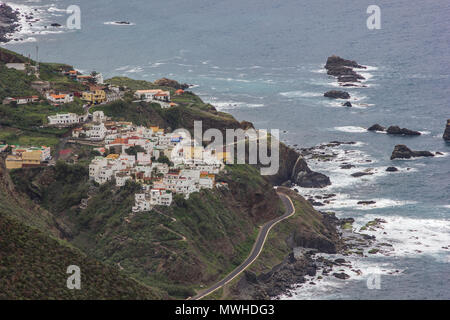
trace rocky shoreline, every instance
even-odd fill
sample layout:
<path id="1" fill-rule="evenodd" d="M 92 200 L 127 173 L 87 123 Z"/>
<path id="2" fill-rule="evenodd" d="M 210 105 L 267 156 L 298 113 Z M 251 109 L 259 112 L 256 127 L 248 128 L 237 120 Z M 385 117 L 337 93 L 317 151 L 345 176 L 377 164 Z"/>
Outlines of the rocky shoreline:
<path id="1" fill-rule="evenodd" d="M 320 212 L 326 221 L 327 227 L 336 230 L 338 236 L 332 243 L 324 243 L 310 239 L 296 239 L 292 244 L 292 252 L 279 264 L 266 273 L 258 275 L 250 271 L 246 271 L 244 275 L 233 289 L 233 295 L 241 299 L 254 299 L 261 300 L 278 299 L 281 295 L 292 296 L 292 291 L 305 285 L 314 286 L 318 282 L 330 276 L 344 281 L 354 276 L 364 276 L 363 271 L 352 265 L 348 258 L 341 257 L 365 257 L 380 253 L 388 254 L 393 250 L 391 244 L 378 242 L 374 236 L 363 233 L 361 231 L 383 229 L 384 220 L 378 219 L 369 222 L 358 231 L 353 230 L 353 218 L 339 219 L 332 213 Z"/>
<path id="2" fill-rule="evenodd" d="M 15 32 L 20 28 L 19 19 L 19 11 L 12 8 L 4 3 L 0 3 L 0 43 L 5 43 L 10 41 L 9 36 Z"/>

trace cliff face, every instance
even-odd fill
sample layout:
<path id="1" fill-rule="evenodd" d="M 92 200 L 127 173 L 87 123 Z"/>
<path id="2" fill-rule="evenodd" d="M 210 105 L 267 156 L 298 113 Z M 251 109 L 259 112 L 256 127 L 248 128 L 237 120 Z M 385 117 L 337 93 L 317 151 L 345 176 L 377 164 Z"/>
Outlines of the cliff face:
<path id="1" fill-rule="evenodd" d="M 314 275 L 316 271 L 316 264 L 308 253 L 312 250 L 328 253 L 335 253 L 345 246 L 337 230 L 338 220 L 333 216 L 316 211 L 304 198 L 289 189 L 281 187 L 278 189 L 289 195 L 295 205 L 296 213 L 292 218 L 276 226 L 272 231 L 272 236 L 268 240 L 259 258 L 240 278 L 238 282 L 230 286 L 229 295 L 223 298 L 242 299 L 269 299 L 285 292 L 292 284 L 304 282 L 306 275 Z M 301 249 L 296 251 L 301 253 L 295 253 L 294 248 Z"/>

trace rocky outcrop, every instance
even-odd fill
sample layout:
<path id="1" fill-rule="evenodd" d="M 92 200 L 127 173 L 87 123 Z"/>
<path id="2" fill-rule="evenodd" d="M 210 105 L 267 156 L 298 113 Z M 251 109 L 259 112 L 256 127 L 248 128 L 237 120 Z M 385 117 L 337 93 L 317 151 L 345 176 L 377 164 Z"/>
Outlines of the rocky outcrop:
<path id="1" fill-rule="evenodd" d="M 350 175 L 353 177 L 357 177 L 355 178 L 359 177 L 371 175 L 373 175 L 373 173 L 371 172 L 357 172 Z"/>
<path id="2" fill-rule="evenodd" d="M 402 135 L 408 135 L 412 136 L 421 135 L 421 133 L 417 131 L 410 130 L 406 128 L 401 128 L 398 126 L 390 126 L 387 130 L 386 132 L 389 134 Z"/>
<path id="3" fill-rule="evenodd" d="M 444 140 L 450 142 L 450 119 L 448 119 L 447 122 L 446 128 L 444 133 L 443 138 Z"/>
<path id="4" fill-rule="evenodd" d="M 359 205 L 371 205 L 376 204 L 376 202 L 371 200 L 367 201 L 360 201 L 356 203 Z"/>
<path id="5" fill-rule="evenodd" d="M 155 81 L 154 82 L 155 85 L 160 86 L 170 87 L 176 89 L 176 90 L 181 89 L 188 89 L 190 85 L 186 84 L 181 84 L 175 80 L 164 78 L 163 78 Z"/>
<path id="6" fill-rule="evenodd" d="M 378 124 L 375 124 L 373 125 L 366 130 L 371 131 L 378 131 L 382 132 L 386 130 L 385 127 L 382 126 Z"/>
<path id="7" fill-rule="evenodd" d="M 344 86 L 349 86 L 349 83 L 359 82 L 361 80 L 365 80 L 364 77 L 353 70 L 354 68 L 365 69 L 366 67 L 359 65 L 356 61 L 348 60 L 342 58 L 334 55 L 327 59 L 327 64 L 326 62 L 325 69 L 327 70 L 327 74 L 337 77 L 338 82 L 343 83 Z"/>
<path id="8" fill-rule="evenodd" d="M 352 105 L 350 101 L 348 101 L 344 103 L 343 106 L 348 107 L 352 107 Z"/>
<path id="9" fill-rule="evenodd" d="M 350 94 L 348 92 L 335 90 L 333 90 L 326 92 L 324 95 L 324 97 L 335 99 L 348 99 L 350 98 Z"/>
<path id="10" fill-rule="evenodd" d="M 428 151 L 413 151 L 410 149 L 405 145 L 396 145 L 393 152 L 391 156 L 391 160 L 396 159 L 409 159 L 415 157 L 434 157 L 434 154 Z"/>
<path id="11" fill-rule="evenodd" d="M 401 127 L 395 125 L 391 126 L 386 129 L 386 128 L 378 124 L 375 124 L 368 128 L 368 131 L 373 131 L 386 132 L 387 134 L 398 135 L 417 136 L 422 134 L 418 131 L 411 130 L 406 128 L 399 128 Z"/>
<path id="12" fill-rule="evenodd" d="M 278 172 L 274 176 L 265 176 L 273 185 L 281 185 L 285 183 L 290 186 L 293 184 L 307 188 L 322 188 L 331 184 L 330 179 L 325 175 L 311 170 L 306 161 L 300 153 L 283 143 L 280 143 L 279 148 L 279 163 L 280 163 Z"/>
<path id="13" fill-rule="evenodd" d="M 0 43 L 9 41 L 8 36 L 9 35 L 15 32 L 19 26 L 17 22 L 18 22 L 18 16 L 19 12 L 14 10 L 10 7 L 4 3 L 0 3 Z"/>
<path id="14" fill-rule="evenodd" d="M 398 172 L 399 171 L 398 168 L 394 167 L 388 167 L 386 170 L 386 172 Z"/>
<path id="15" fill-rule="evenodd" d="M 330 70 L 330 72 L 335 69 L 343 67 L 364 69 L 367 68 L 361 65 L 360 65 L 355 61 L 344 59 L 338 56 L 335 55 L 331 55 L 327 60 L 325 67 L 325 69 Z"/>
<path id="16" fill-rule="evenodd" d="M 302 187 L 307 188 L 323 188 L 332 184 L 328 176 L 324 175 L 324 174 L 312 171 L 308 166 L 305 160 L 300 156 L 297 161 L 293 168 L 293 173 L 291 179 L 294 183 Z"/>

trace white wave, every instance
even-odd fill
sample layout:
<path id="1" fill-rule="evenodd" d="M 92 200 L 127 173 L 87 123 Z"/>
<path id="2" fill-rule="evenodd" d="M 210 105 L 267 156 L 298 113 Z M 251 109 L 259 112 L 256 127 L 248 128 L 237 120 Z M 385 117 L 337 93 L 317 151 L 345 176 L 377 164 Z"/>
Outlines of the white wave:
<path id="1" fill-rule="evenodd" d="M 417 204 L 417 201 L 407 200 L 399 200 L 380 198 L 358 199 L 351 199 L 349 195 L 341 195 L 340 197 L 328 204 L 323 207 L 325 209 L 346 209 L 369 210 L 387 208 L 400 207 L 410 205 Z M 374 204 L 357 204 L 362 201 L 374 201 Z"/>
<path id="2" fill-rule="evenodd" d="M 406 256 L 429 255 L 438 260 L 447 259 L 450 255 L 450 219 L 425 219 L 396 216 L 378 216 L 388 222 L 382 224 L 382 229 L 368 230 L 363 232 L 376 236 L 379 243 L 389 243 L 393 245 L 394 250 L 393 255 L 398 256 Z M 358 228 L 362 226 L 366 223 L 360 219 L 356 219 L 354 226 Z M 374 217 L 365 217 L 366 220 Z"/>
<path id="3" fill-rule="evenodd" d="M 13 40 L 9 43 L 12 44 L 29 43 L 37 42 L 37 39 L 34 37 L 26 37 L 28 38 L 23 38 L 20 40 Z"/>
<path id="4" fill-rule="evenodd" d="M 319 274 L 313 277 L 305 276 L 306 283 L 298 285 L 291 291 L 289 295 L 284 294 L 277 298 L 281 300 L 290 300 L 343 299 L 354 298 L 342 295 L 339 289 L 343 287 L 350 282 L 361 281 L 367 282 L 370 276 L 377 274 L 380 275 L 380 285 L 382 286 L 384 280 L 389 276 L 397 276 L 402 274 L 405 270 L 397 268 L 390 262 L 373 261 L 366 258 L 344 256 L 340 255 L 319 254 L 317 255 L 332 260 L 342 258 L 351 263 L 351 266 L 346 265 L 342 265 L 336 268 L 339 272 L 343 272 L 351 276 L 346 280 L 340 280 L 331 275 L 323 276 L 323 279 L 318 279 Z M 310 284 L 312 281 L 314 285 Z"/>
<path id="5" fill-rule="evenodd" d="M 68 10 L 64 9 L 60 9 L 52 5 L 53 6 L 51 6 L 46 10 L 49 12 L 65 12 Z"/>
<path id="6" fill-rule="evenodd" d="M 341 127 L 334 127 L 335 130 L 343 132 L 352 133 L 363 133 L 367 132 L 367 129 L 363 128 L 364 127 L 350 126 L 343 126 Z"/>
<path id="7" fill-rule="evenodd" d="M 312 92 L 294 91 L 290 91 L 288 92 L 281 92 L 280 95 L 290 98 L 305 97 L 319 97 L 323 96 L 323 94 L 318 92 Z"/>
<path id="8" fill-rule="evenodd" d="M 116 71 L 123 71 L 128 69 L 131 67 L 128 65 L 120 67 L 119 67 L 114 70 Z"/>
<path id="9" fill-rule="evenodd" d="M 143 68 L 141 67 L 134 67 L 132 68 L 124 71 L 127 73 L 138 73 L 143 72 Z"/>
<path id="10" fill-rule="evenodd" d="M 263 104 L 255 104 L 242 102 L 228 101 L 221 101 L 223 102 L 216 101 L 212 101 L 214 102 L 208 102 L 215 106 L 218 110 L 227 110 L 241 108 L 258 108 L 266 106 Z"/>
<path id="11" fill-rule="evenodd" d="M 219 78 L 215 78 L 215 80 L 225 81 L 232 82 L 240 82 L 249 83 L 253 81 L 241 79 L 229 78 L 217 77 Z"/>
<path id="12" fill-rule="evenodd" d="M 310 72 L 316 73 L 323 74 L 325 74 L 327 72 L 325 68 L 324 70 L 323 66 L 321 69 L 315 69 Z"/>
<path id="13" fill-rule="evenodd" d="M 376 71 L 380 68 L 373 66 L 363 66 L 366 68 L 354 68 L 355 71 Z"/>
<path id="14" fill-rule="evenodd" d="M 440 152 L 443 154 L 436 154 L 435 152 L 435 157 L 440 158 L 449 156 L 450 153 L 446 152 Z"/>
<path id="15" fill-rule="evenodd" d="M 104 25 L 108 25 L 123 26 L 134 26 L 137 24 L 133 23 L 125 23 L 127 24 L 120 23 L 117 21 L 107 21 L 109 22 L 104 22 Z"/>
<path id="16" fill-rule="evenodd" d="M 380 250 L 377 254 L 368 254 L 368 248 L 364 249 L 366 257 L 322 254 L 317 255 L 332 260 L 343 257 L 348 263 L 337 267 L 351 277 L 344 281 L 337 279 L 331 275 L 325 276 L 321 279 L 316 279 L 320 272 L 314 277 L 306 277 L 307 283 L 298 285 L 287 295 L 279 296 L 280 300 L 303 299 L 315 299 L 348 298 L 341 295 L 339 289 L 350 282 L 359 281 L 368 281 L 369 275 L 380 274 L 380 284 L 382 288 L 384 281 L 389 281 L 388 277 L 400 275 L 406 271 L 395 266 L 395 258 L 402 257 L 414 258 L 425 255 L 439 262 L 450 263 L 450 219 L 419 219 L 396 216 L 378 216 L 387 222 L 381 224 L 381 228 L 367 229 L 364 233 L 374 235 L 377 240 L 374 247 Z M 354 226 L 358 229 L 374 218 L 372 214 L 356 219 Z M 316 285 L 308 284 L 312 280 Z M 382 244 L 387 242 L 391 247 Z"/>

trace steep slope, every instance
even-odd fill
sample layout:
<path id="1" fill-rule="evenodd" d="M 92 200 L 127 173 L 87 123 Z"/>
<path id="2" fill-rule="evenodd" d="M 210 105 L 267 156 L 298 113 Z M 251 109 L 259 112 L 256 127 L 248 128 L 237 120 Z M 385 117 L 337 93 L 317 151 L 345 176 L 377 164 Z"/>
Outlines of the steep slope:
<path id="1" fill-rule="evenodd" d="M 37 230 L 6 216 L 4 213 L 0 212 L 0 299 L 150 299 L 165 298 L 162 294 L 157 291 L 123 275 L 118 271 L 84 255 L 78 250 Z M 69 275 L 65 272 L 70 265 L 80 266 L 81 272 L 81 290 L 69 290 L 65 284 Z"/>
<path id="2" fill-rule="evenodd" d="M 59 162 L 55 167 L 39 168 L 28 170 L 17 170 L 11 173 L 13 178 L 24 197 L 32 198 L 35 202 L 51 212 L 55 218 L 63 221 L 65 228 L 60 235 L 91 256 L 111 265 L 121 268 L 123 272 L 143 281 L 148 284 L 166 290 L 172 297 L 183 298 L 192 295 L 199 284 L 211 282 L 240 264 L 251 250 L 258 226 L 282 214 L 280 201 L 270 184 L 253 167 L 246 165 L 231 166 L 218 176 L 218 181 L 227 183 L 229 187 L 213 190 L 207 190 L 194 194 L 187 200 L 177 196 L 173 206 L 158 208 L 150 213 L 132 214 L 131 209 L 134 202 L 134 193 L 140 189 L 138 185 L 128 183 L 125 187 L 117 188 L 111 183 L 96 188 L 89 182 L 86 169 L 81 166 L 70 166 Z M 80 200 L 89 197 L 87 209 L 80 208 Z"/>

